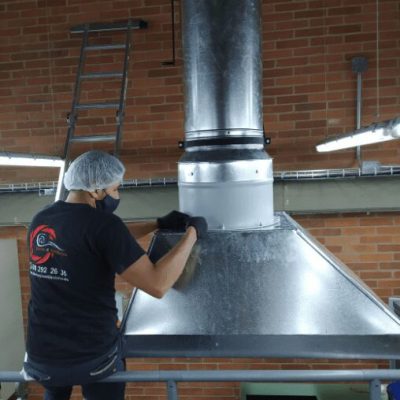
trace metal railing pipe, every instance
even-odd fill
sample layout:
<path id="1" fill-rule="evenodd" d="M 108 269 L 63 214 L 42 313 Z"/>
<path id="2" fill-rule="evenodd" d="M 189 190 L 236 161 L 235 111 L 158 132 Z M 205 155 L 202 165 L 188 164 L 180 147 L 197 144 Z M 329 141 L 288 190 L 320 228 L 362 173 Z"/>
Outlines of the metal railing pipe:
<path id="1" fill-rule="evenodd" d="M 217 371 L 213 370 L 207 371 L 202 370 L 182 371 L 132 371 L 118 372 L 102 380 L 102 382 L 208 382 L 227 381 L 262 382 L 352 382 L 358 381 L 369 382 L 376 380 L 392 381 L 400 379 L 400 370 L 382 369 L 372 369 L 370 370 L 248 370 L 223 370 Z M 0 371 L 0 382 L 22 382 L 26 381 L 23 375 L 16 371 Z"/>

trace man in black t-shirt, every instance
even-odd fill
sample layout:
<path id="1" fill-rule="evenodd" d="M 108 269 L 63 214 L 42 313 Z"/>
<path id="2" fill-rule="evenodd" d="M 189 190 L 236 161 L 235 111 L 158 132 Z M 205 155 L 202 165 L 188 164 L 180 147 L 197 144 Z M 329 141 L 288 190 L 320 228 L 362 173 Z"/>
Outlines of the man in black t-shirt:
<path id="1" fill-rule="evenodd" d="M 124 370 L 124 364 L 120 354 L 120 335 L 117 325 L 114 282 L 116 273 L 134 286 L 159 299 L 176 282 L 183 270 L 192 248 L 197 239 L 207 232 L 207 224 L 202 217 L 193 217 L 174 211 L 152 223 L 147 223 L 147 231 L 163 228 L 186 230 L 180 242 L 156 264 L 152 263 L 147 255 L 130 234 L 122 220 L 112 213 L 119 204 L 119 187 L 125 170 L 120 161 L 107 153 L 91 151 L 80 156 L 72 163 L 65 176 L 64 183 L 69 192 L 66 201 L 59 201 L 41 211 L 33 218 L 28 234 L 30 258 L 31 296 L 28 319 L 27 355 L 24 365 L 25 371 L 45 387 L 45 400 L 69 400 L 73 384 L 81 384 L 85 400 L 123 400 L 125 384 L 118 383 L 108 384 L 96 382 L 118 370 Z"/>

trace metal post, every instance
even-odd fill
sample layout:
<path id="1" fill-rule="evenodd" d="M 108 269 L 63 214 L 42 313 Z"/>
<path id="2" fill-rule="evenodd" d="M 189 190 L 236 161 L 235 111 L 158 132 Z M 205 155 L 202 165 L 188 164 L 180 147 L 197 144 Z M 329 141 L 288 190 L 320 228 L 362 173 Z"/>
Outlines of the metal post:
<path id="1" fill-rule="evenodd" d="M 369 386 L 369 400 L 379 400 L 381 399 L 381 395 L 380 382 L 378 379 L 373 379 L 375 380 L 370 381 Z"/>
<path id="2" fill-rule="evenodd" d="M 361 127 L 361 107 L 362 87 L 362 79 L 361 74 L 359 71 L 357 74 L 357 101 L 356 122 L 356 129 L 360 129 Z M 356 154 L 359 165 L 361 164 L 361 147 L 357 146 L 356 150 Z"/>
<path id="3" fill-rule="evenodd" d="M 167 382 L 168 400 L 178 400 L 178 394 L 177 385 L 175 381 L 169 380 Z"/>
<path id="4" fill-rule="evenodd" d="M 358 72 L 357 75 L 357 101 L 356 128 L 359 129 L 361 128 L 361 107 L 362 87 L 362 81 L 361 72 Z"/>
<path id="5" fill-rule="evenodd" d="M 26 382 L 21 382 L 16 385 L 16 390 L 15 394 L 16 394 L 18 400 L 27 400 L 28 398 L 28 387 Z"/>
<path id="6" fill-rule="evenodd" d="M 366 71 L 368 67 L 368 63 L 366 57 L 354 57 L 352 60 L 352 70 L 357 73 L 357 90 L 356 113 L 356 128 L 357 130 L 361 128 L 361 121 L 362 99 L 362 73 Z M 361 148 L 359 145 L 356 149 L 356 156 L 360 167 L 361 165 Z"/>

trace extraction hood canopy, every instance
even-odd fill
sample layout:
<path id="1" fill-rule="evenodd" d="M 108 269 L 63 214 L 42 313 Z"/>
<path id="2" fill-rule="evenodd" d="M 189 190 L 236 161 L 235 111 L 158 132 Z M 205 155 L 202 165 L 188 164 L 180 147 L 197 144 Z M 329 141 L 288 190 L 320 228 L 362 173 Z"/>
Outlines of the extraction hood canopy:
<path id="1" fill-rule="evenodd" d="M 221 232 L 210 232 L 209 237 L 196 245 L 186 270 L 173 289 L 160 301 L 138 290 L 132 300 L 129 314 L 125 322 L 126 355 L 130 357 L 286 357 L 391 359 L 400 353 L 400 322 L 373 293 L 345 266 L 311 238 L 292 220 L 284 214 L 276 214 L 276 225 L 273 229 Z M 175 233 L 165 233 L 157 236 L 150 251 L 154 261 L 179 240 L 180 235 Z"/>
<path id="2" fill-rule="evenodd" d="M 262 107 L 262 80 L 260 20 L 261 14 L 260 0 L 182 0 L 183 50 L 185 66 L 185 152 L 178 165 L 180 209 L 194 215 L 205 215 L 211 228 L 208 237 L 197 242 L 183 274 L 177 283 L 160 301 L 139 290 L 134 293 L 123 323 L 126 357 L 286 357 L 391 359 L 400 357 L 400 320 L 350 270 L 311 238 L 287 214 L 273 213 L 272 192 L 272 160 L 264 150 Z M 178 241 L 182 234 L 170 232 L 158 232 L 148 254 L 155 262 Z"/>

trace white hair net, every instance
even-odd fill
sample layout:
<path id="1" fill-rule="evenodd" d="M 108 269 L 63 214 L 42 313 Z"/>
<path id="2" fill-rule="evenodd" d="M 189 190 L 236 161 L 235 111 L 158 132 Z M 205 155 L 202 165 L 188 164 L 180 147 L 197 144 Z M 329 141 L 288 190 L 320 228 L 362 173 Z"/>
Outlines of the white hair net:
<path id="1" fill-rule="evenodd" d="M 67 190 L 77 190 L 94 191 L 97 189 L 104 189 L 109 187 L 122 181 L 123 176 L 125 172 L 125 168 L 121 162 L 115 157 L 107 153 L 100 151 L 91 151 L 84 153 L 74 160 L 69 167 L 64 177 L 64 184 Z"/>

